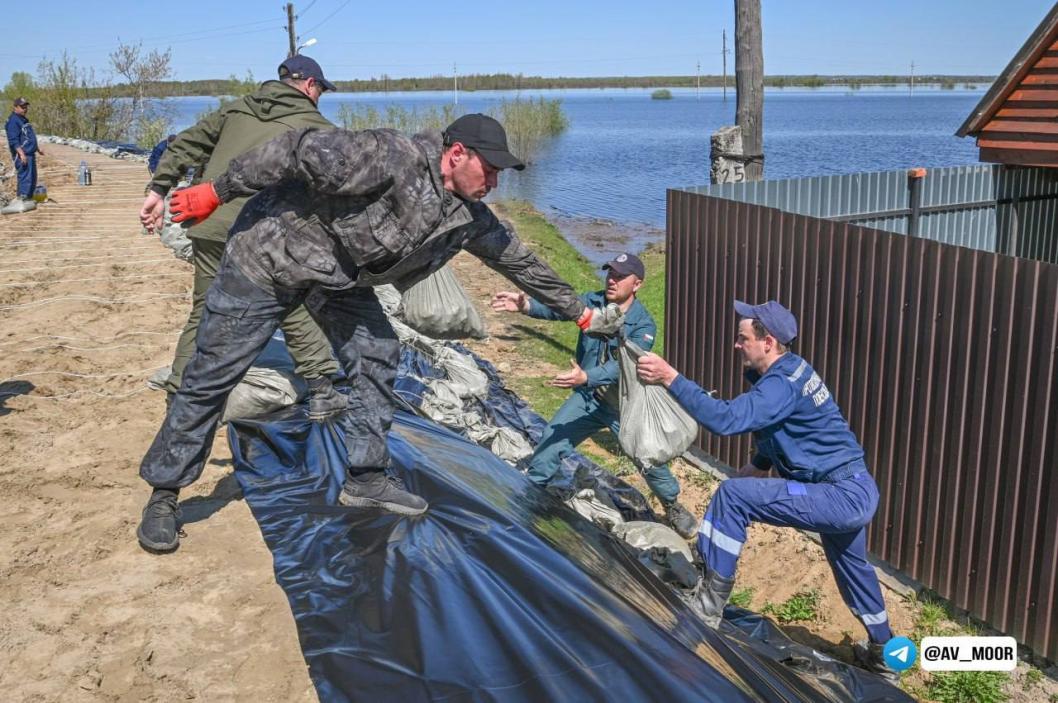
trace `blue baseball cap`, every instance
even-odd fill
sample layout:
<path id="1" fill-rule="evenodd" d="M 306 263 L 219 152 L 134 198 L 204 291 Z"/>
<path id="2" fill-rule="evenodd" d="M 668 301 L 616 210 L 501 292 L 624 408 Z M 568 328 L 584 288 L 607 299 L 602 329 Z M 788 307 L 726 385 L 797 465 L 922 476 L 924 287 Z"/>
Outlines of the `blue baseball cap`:
<path id="1" fill-rule="evenodd" d="M 298 54 L 287 59 L 278 67 L 278 74 L 280 79 L 291 78 L 298 80 L 304 80 L 308 78 L 315 78 L 325 91 L 336 91 L 336 86 L 325 78 L 321 67 L 316 61 L 307 56 Z"/>
<path id="2" fill-rule="evenodd" d="M 737 300 L 733 303 L 735 311 L 742 317 L 759 321 L 773 337 L 783 344 L 788 344 L 797 337 L 798 331 L 796 318 L 789 310 L 776 301 L 771 300 L 759 305 L 753 305 Z"/>

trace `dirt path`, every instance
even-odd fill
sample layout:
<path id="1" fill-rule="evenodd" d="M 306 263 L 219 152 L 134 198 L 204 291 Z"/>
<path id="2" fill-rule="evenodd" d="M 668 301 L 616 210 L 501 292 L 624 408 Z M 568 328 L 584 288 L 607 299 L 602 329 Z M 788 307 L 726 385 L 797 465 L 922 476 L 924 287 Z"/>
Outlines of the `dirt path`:
<path id="1" fill-rule="evenodd" d="M 0 218 L 0 380 L 0 426 L 0 505 L 5 506 L 0 548 L 0 685 L 4 701 L 163 701 L 180 700 L 315 701 L 286 599 L 274 579 L 270 555 L 230 473 L 229 451 L 222 431 L 202 480 L 182 494 L 187 537 L 176 554 L 159 558 L 140 551 L 134 533 L 147 488 L 137 475 L 138 463 L 162 419 L 164 398 L 143 385 L 151 369 L 168 365 L 177 333 L 187 315 L 191 267 L 174 259 L 155 237 L 142 237 L 136 218 L 147 176 L 143 163 L 120 161 L 56 145 L 46 146 L 40 175 L 54 201 L 33 212 Z M 93 170 L 93 186 L 77 187 L 74 170 L 84 158 Z"/>

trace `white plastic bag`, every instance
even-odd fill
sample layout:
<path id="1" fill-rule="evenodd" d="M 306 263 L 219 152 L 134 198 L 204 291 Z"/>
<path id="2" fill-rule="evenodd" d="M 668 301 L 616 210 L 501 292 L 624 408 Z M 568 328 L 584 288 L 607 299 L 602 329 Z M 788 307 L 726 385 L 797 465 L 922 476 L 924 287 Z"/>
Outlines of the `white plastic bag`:
<path id="1" fill-rule="evenodd" d="M 619 349 L 620 382 L 620 421 L 619 442 L 624 452 L 630 456 L 641 469 L 659 466 L 684 453 L 697 436 L 698 425 L 682 408 L 664 386 L 642 383 L 636 372 L 636 362 L 645 352 L 633 343 L 625 341 Z"/>
<path id="2" fill-rule="evenodd" d="M 405 322 L 420 333 L 438 339 L 485 338 L 487 334 L 483 321 L 450 267 L 446 265 L 403 293 L 403 312 Z"/>

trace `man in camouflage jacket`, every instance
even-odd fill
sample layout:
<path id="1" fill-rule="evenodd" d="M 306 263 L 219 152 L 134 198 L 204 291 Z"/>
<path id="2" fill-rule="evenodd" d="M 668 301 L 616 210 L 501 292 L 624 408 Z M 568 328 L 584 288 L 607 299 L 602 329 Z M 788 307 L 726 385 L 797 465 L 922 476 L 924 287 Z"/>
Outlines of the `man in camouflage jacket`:
<path id="1" fill-rule="evenodd" d="M 253 194 L 234 224 L 223 263 L 208 293 L 196 350 L 163 425 L 143 461 L 140 475 L 155 488 L 138 532 L 142 545 L 163 552 L 177 547 L 176 491 L 197 479 L 206 460 L 224 401 L 290 308 L 302 302 L 329 338 L 352 384 L 347 411 L 334 420 L 343 428 L 348 456 L 347 477 L 339 501 L 342 505 L 416 515 L 428 509 L 425 501 L 385 478 L 390 459 L 386 441 L 395 408 L 393 386 L 399 359 L 399 343 L 371 287 L 389 282 L 405 290 L 438 269 L 464 248 L 538 300 L 588 331 L 613 330 L 612 311 L 587 308 L 568 284 L 518 240 L 480 200 L 496 186 L 500 169 L 525 167 L 509 152 L 503 126 L 485 115 L 466 115 L 453 122 L 443 133 L 423 133 L 410 138 L 392 130 L 304 130 L 290 132 L 236 158 L 224 174 L 173 196 L 174 221 L 204 219 L 223 202 Z"/>

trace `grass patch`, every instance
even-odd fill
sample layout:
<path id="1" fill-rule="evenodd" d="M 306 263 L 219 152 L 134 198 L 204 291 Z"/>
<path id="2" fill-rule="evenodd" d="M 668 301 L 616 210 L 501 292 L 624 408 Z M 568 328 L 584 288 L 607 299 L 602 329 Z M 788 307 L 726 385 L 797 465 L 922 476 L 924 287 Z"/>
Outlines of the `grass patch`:
<path id="1" fill-rule="evenodd" d="M 753 587 L 745 587 L 747 588 L 736 589 L 733 591 L 729 599 L 729 603 L 737 607 L 748 609 L 752 602 L 755 590 Z"/>
<path id="2" fill-rule="evenodd" d="M 818 618 L 820 602 L 822 598 L 821 592 L 817 589 L 811 589 L 807 591 L 798 592 L 782 603 L 777 605 L 767 601 L 761 611 L 764 614 L 773 614 L 781 624 L 814 620 Z"/>
<path id="3" fill-rule="evenodd" d="M 1022 686 L 1023 690 L 1027 691 L 1031 690 L 1041 683 L 1043 679 L 1043 673 L 1038 669 L 1034 668 L 1030 668 L 1025 674 L 1022 681 Z"/>
<path id="4" fill-rule="evenodd" d="M 1010 697 L 1003 691 L 1003 685 L 1008 681 L 1008 676 L 1002 672 L 959 671 L 959 672 L 934 672 L 925 688 L 926 698 L 941 703 L 1001 703 Z"/>

